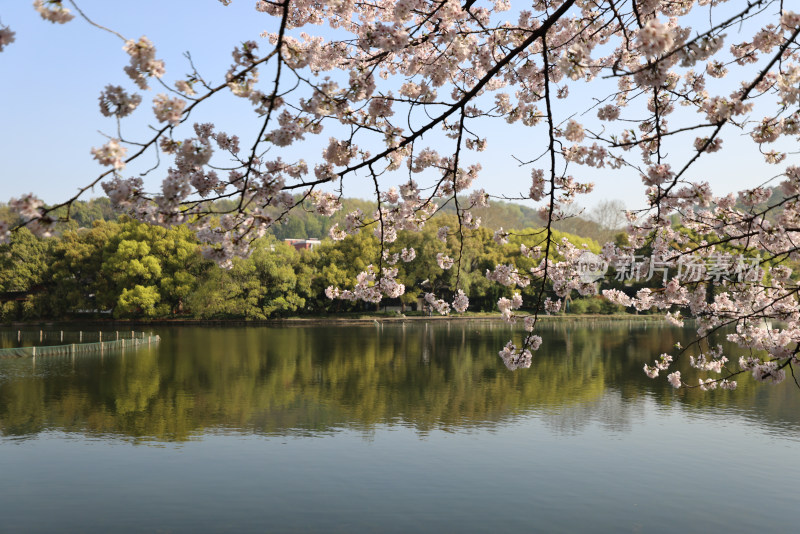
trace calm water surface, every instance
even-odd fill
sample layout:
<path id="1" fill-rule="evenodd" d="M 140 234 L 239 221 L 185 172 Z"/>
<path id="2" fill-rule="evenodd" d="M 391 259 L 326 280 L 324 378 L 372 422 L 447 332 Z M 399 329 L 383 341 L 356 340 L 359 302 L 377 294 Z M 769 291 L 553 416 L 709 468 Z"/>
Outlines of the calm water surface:
<path id="1" fill-rule="evenodd" d="M 121 353 L 0 360 L 0 532 L 426 532 L 711 532 L 789 532 L 797 529 L 800 434 L 800 391 L 790 382 L 775 386 L 756 385 L 746 376 L 736 392 L 675 391 L 663 381 L 646 379 L 641 366 L 676 343 L 690 341 L 692 331 L 646 323 L 620 321 L 545 324 L 545 341 L 530 370 L 507 371 L 496 354 L 508 339 L 522 334 L 500 323 L 463 322 L 349 327 L 157 328 L 163 342 L 158 347 Z M 0 331 L 0 344 L 11 345 L 17 331 Z"/>

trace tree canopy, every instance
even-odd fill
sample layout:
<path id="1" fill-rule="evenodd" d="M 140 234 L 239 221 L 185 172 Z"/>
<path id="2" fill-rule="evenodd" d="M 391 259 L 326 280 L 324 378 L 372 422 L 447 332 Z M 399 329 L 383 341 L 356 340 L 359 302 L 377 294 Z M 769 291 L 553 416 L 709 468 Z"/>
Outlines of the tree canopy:
<path id="1" fill-rule="evenodd" d="M 97 220 L 89 227 L 73 227 L 51 238 L 38 238 L 24 228 L 13 234 L 11 242 L 0 246 L 0 294 L 16 297 L 0 305 L 0 321 L 108 316 L 121 319 L 160 319 L 265 320 L 280 317 L 375 310 L 376 304 L 360 302 L 332 302 L 324 294 L 330 285 L 350 286 L 380 249 L 379 239 L 365 231 L 344 241 L 323 240 L 317 248 L 301 252 L 270 235 L 252 242 L 249 257 L 233 259 L 232 269 L 220 269 L 202 257 L 200 245 L 187 226 L 160 227 L 122 217 L 115 221 Z M 514 244 L 498 245 L 487 230 L 479 229 L 463 244 L 452 238 L 445 245 L 448 255 L 460 247 L 464 256 L 465 267 L 461 285 L 470 291 L 473 311 L 492 311 L 499 296 L 511 297 L 511 290 L 491 284 L 478 272 L 501 262 L 526 267 L 530 262 Z M 453 272 L 440 269 L 434 254 L 425 254 L 417 261 L 400 265 L 397 280 L 409 289 L 400 297 L 381 302 L 407 311 L 416 310 L 424 288 L 446 291 L 452 284 Z M 431 226 L 419 233 L 402 233 L 398 242 L 422 252 L 436 241 L 436 228 Z M 596 241 L 569 234 L 556 234 L 580 246 L 585 243 L 591 250 L 600 251 Z M 598 308 L 578 303 L 575 312 L 610 313 L 619 311 L 619 307 Z M 453 224 L 453 215 L 440 215 L 442 224 Z"/>

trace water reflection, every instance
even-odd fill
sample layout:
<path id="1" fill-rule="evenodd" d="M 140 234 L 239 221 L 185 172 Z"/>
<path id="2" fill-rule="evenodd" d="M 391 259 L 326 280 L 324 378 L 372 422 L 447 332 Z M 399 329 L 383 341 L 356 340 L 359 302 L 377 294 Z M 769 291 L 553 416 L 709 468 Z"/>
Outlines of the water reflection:
<path id="1" fill-rule="evenodd" d="M 790 382 L 777 386 L 756 385 L 746 376 L 736 392 L 673 391 L 663 380 L 653 381 L 643 375 L 641 365 L 680 342 L 691 341 L 692 330 L 636 321 L 575 321 L 546 323 L 543 344 L 530 370 L 507 371 L 496 354 L 509 337 L 523 334 L 501 323 L 473 322 L 392 324 L 360 327 L 209 328 L 187 327 L 155 330 L 163 338 L 159 347 L 131 352 L 0 360 L 0 435 L 7 437 L 25 437 L 52 430 L 138 439 L 174 441 L 196 439 L 205 432 L 231 431 L 272 435 L 320 435 L 346 428 L 369 433 L 379 425 L 407 425 L 423 435 L 433 429 L 466 431 L 505 424 L 532 414 L 557 433 L 577 433 L 593 422 L 610 432 L 627 432 L 646 417 L 645 398 L 665 407 L 678 404 L 695 417 L 745 418 L 755 424 L 797 433 L 800 421 L 796 408 L 799 392 Z M 681 366 L 682 373 L 694 382 L 692 371 Z"/>

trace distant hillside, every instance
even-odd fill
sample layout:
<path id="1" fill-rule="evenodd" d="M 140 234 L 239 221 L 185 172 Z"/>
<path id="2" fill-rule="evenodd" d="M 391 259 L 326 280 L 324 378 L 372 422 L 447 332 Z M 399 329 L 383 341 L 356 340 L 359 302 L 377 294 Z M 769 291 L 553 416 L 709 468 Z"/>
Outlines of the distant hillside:
<path id="1" fill-rule="evenodd" d="M 329 230 L 335 223 L 342 223 L 346 214 L 360 208 L 365 214 L 371 214 L 375 208 L 375 202 L 351 198 L 342 200 L 343 209 L 331 217 L 322 216 L 311 211 L 297 210 L 282 224 L 276 224 L 270 229 L 270 233 L 280 240 L 291 238 L 326 238 Z M 501 227 L 507 230 L 518 230 L 535 227 L 541 227 L 544 223 L 534 209 L 515 203 L 492 200 L 489 207 L 473 209 L 473 213 L 482 220 L 482 226 L 492 230 Z M 115 220 L 124 213 L 113 209 L 108 197 L 75 202 L 70 211 L 71 223 L 60 225 L 55 233 L 59 233 L 69 226 L 90 227 L 95 220 Z M 582 214 L 556 223 L 553 228 L 563 232 L 593 239 L 601 243 L 612 238 L 617 231 L 606 229 Z M 18 218 L 12 214 L 6 203 L 0 203 L 0 219 L 13 225 L 19 222 Z M 235 208 L 233 201 L 221 201 L 215 205 L 220 212 Z M 440 214 L 455 214 L 455 206 L 451 201 L 440 210 Z M 66 209 L 60 209 L 58 215 L 66 215 Z"/>
<path id="2" fill-rule="evenodd" d="M 56 234 L 60 233 L 67 228 L 71 226 L 84 227 L 90 227 L 95 220 L 115 220 L 124 213 L 113 208 L 110 201 L 107 197 L 100 197 L 84 201 L 78 201 L 73 204 L 69 211 L 70 223 L 61 224 L 57 225 Z M 13 226 L 21 222 L 19 217 L 11 211 L 7 203 L 0 203 L 0 221 L 3 221 Z M 62 208 L 56 211 L 55 215 L 59 217 L 66 217 L 67 213 L 67 208 Z"/>
<path id="3" fill-rule="evenodd" d="M 503 228 L 507 230 L 517 230 L 535 227 L 541 227 L 545 225 L 545 221 L 538 215 L 537 210 L 515 203 L 492 200 L 489 207 L 473 209 L 473 214 L 481 218 L 482 226 L 490 229 Z M 604 243 L 609 240 L 613 240 L 614 235 L 622 230 L 606 228 L 600 225 L 584 213 L 557 222 L 553 225 L 554 229 L 563 232 L 593 239 L 600 243 Z M 455 206 L 451 203 L 443 208 L 441 212 L 455 214 Z M 576 208 L 577 212 L 581 208 Z"/>

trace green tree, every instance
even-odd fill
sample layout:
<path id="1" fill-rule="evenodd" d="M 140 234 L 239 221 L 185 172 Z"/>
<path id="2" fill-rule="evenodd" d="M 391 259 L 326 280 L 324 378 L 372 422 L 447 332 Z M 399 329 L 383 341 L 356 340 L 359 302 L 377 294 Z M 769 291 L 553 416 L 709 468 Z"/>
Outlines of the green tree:
<path id="1" fill-rule="evenodd" d="M 98 304 L 113 310 L 116 316 L 135 316 L 141 314 L 152 316 L 167 316 L 182 312 L 185 300 L 195 288 L 198 275 L 207 263 L 200 257 L 198 245 L 190 230 L 184 226 L 168 228 L 127 220 L 120 224 L 119 232 L 112 236 L 104 248 L 101 274 L 109 282 L 102 293 L 98 294 Z M 133 303 L 140 301 L 147 306 L 153 305 L 154 309 L 136 308 Z M 136 290 L 137 285 L 143 289 Z"/>
<path id="2" fill-rule="evenodd" d="M 45 279 L 45 274 L 52 249 L 53 241 L 37 238 L 28 229 L 24 227 L 13 233 L 9 243 L 0 245 L 0 291 L 29 291 L 34 286 L 42 283 Z"/>
<path id="3" fill-rule="evenodd" d="M 0 246 L 0 292 L 27 292 L 32 293 L 23 300 L 17 300 L 4 303 L 0 309 L 0 320 L 5 321 L 24 319 L 29 319 L 41 316 L 42 308 L 40 302 L 46 298 L 47 267 L 51 259 L 54 239 L 39 239 L 24 227 L 12 235 L 9 243 Z"/>
<path id="4" fill-rule="evenodd" d="M 48 311 L 50 315 L 59 317 L 76 310 L 93 310 L 98 308 L 96 295 L 108 292 L 109 281 L 101 274 L 105 247 L 111 237 L 121 230 L 116 222 L 95 221 L 91 228 L 80 228 L 67 231 L 55 242 L 52 263 L 50 264 L 48 276 L 52 283 L 52 288 L 48 296 Z"/>
<path id="5" fill-rule="evenodd" d="M 123 289 L 117 301 L 117 310 L 120 315 L 136 315 L 141 314 L 147 317 L 152 317 L 156 315 L 159 302 L 161 297 L 156 287 L 152 286 L 135 285 L 133 289 Z"/>
<path id="6" fill-rule="evenodd" d="M 190 310 L 196 316 L 204 318 L 229 318 L 240 317 L 248 319 L 263 319 L 286 314 L 302 309 L 306 300 L 298 294 L 297 286 L 298 278 L 295 272 L 298 268 L 299 254 L 293 247 L 278 242 L 273 238 L 259 240 L 254 243 L 252 255 L 247 258 L 237 258 L 233 260 L 233 266 L 230 270 L 210 269 L 203 278 L 197 289 L 188 300 Z"/>
<path id="7" fill-rule="evenodd" d="M 260 240 L 250 258 L 255 268 L 256 274 L 263 290 L 260 306 L 265 316 L 283 315 L 303 308 L 305 301 L 296 291 L 297 277 L 295 270 L 299 261 L 299 253 L 292 246 L 270 240 Z"/>
<path id="8" fill-rule="evenodd" d="M 366 230 L 341 241 L 325 241 L 315 249 L 304 253 L 301 258 L 301 262 L 308 266 L 314 274 L 306 285 L 308 303 L 311 309 L 316 311 L 358 309 L 366 303 L 349 303 L 341 301 L 332 302 L 325 297 L 325 289 L 329 286 L 344 288 L 351 287 L 356 276 L 371 264 L 377 267 L 380 250 L 378 242 L 370 230 Z"/>

